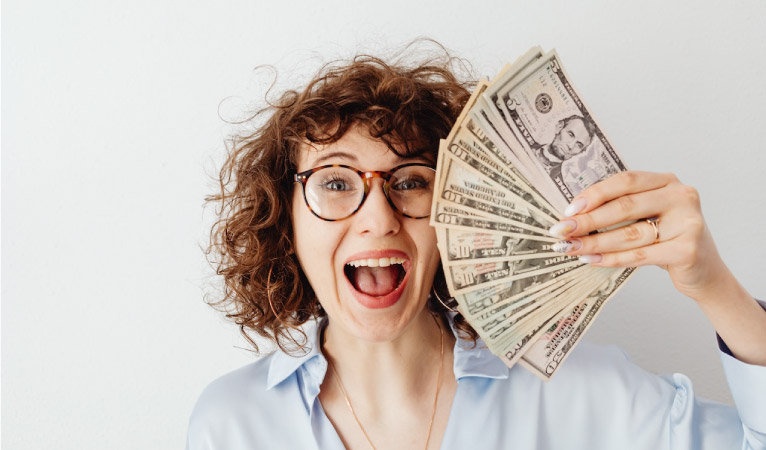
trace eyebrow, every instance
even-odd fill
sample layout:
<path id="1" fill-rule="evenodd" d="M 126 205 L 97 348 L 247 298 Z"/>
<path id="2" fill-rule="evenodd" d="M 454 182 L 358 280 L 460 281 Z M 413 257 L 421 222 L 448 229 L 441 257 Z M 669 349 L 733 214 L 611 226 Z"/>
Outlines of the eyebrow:
<path id="1" fill-rule="evenodd" d="M 358 164 L 358 158 L 354 154 L 346 152 L 340 151 L 333 151 L 328 153 L 327 153 L 317 159 L 313 164 L 318 164 L 332 158 L 342 158 L 349 159 Z"/>
<path id="2" fill-rule="evenodd" d="M 341 158 L 350 160 L 354 163 L 359 163 L 359 160 L 355 154 L 347 152 L 341 151 L 332 151 L 322 155 L 322 156 L 315 160 L 313 164 L 318 165 L 330 159 L 335 158 Z M 433 163 L 431 160 L 423 155 L 418 156 L 413 159 L 419 159 L 429 163 Z M 397 157 L 397 163 L 411 159 L 412 158 Z"/>

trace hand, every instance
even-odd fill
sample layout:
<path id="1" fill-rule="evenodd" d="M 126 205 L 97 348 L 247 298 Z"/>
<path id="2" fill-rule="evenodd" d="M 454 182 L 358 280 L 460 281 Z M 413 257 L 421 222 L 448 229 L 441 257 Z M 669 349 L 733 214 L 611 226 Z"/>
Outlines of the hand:
<path id="1" fill-rule="evenodd" d="M 719 255 L 701 212 L 699 196 L 695 188 L 682 184 L 675 175 L 632 171 L 618 173 L 586 189 L 572 201 L 566 212 L 568 217 L 551 229 L 552 234 L 568 239 L 556 247 L 571 255 L 581 255 L 583 261 L 599 267 L 629 267 L 656 265 L 667 269 L 676 288 L 689 297 L 700 300 L 721 277 L 729 273 Z M 592 231 L 613 227 L 627 222 L 635 222 L 589 236 Z M 657 232 L 652 224 L 642 219 L 657 218 Z"/>
<path id="2" fill-rule="evenodd" d="M 554 245 L 554 249 L 572 255 L 580 255 L 580 259 L 600 267 L 631 267 L 647 265 L 657 265 L 667 269 L 675 286 L 679 291 L 695 300 L 735 356 L 745 363 L 766 365 L 766 312 L 733 276 L 721 259 L 702 215 L 698 193 L 694 188 L 681 184 L 675 175 L 644 172 L 621 172 L 589 187 L 574 199 L 565 212 L 566 218 L 551 228 L 551 233 L 567 239 Z M 657 232 L 651 223 L 640 219 L 657 218 Z M 592 231 L 611 228 L 611 230 L 589 235 Z"/>

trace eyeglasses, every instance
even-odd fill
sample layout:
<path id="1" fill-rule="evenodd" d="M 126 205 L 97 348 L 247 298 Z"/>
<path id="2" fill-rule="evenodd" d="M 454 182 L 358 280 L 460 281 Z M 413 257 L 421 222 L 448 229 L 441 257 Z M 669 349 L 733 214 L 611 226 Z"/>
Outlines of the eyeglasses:
<path id="1" fill-rule="evenodd" d="M 361 171 L 350 166 L 334 164 L 317 167 L 294 175 L 294 182 L 300 182 L 303 188 L 304 199 L 309 210 L 316 216 L 327 221 L 341 220 L 349 217 L 359 210 L 368 195 L 374 178 L 384 179 L 383 190 L 388 202 L 394 210 L 406 217 L 418 219 L 429 217 L 434 187 L 435 169 L 427 164 L 419 163 L 408 163 L 396 167 L 388 171 Z"/>

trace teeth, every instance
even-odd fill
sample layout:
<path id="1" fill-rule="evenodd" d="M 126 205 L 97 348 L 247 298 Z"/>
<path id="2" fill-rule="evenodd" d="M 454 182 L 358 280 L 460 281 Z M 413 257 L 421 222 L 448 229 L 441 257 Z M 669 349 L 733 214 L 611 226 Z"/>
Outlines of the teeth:
<path id="1" fill-rule="evenodd" d="M 389 266 L 393 264 L 403 264 L 406 259 L 394 257 L 392 258 L 366 259 L 358 260 L 349 262 L 346 264 L 355 267 L 367 266 L 370 267 L 385 267 Z"/>

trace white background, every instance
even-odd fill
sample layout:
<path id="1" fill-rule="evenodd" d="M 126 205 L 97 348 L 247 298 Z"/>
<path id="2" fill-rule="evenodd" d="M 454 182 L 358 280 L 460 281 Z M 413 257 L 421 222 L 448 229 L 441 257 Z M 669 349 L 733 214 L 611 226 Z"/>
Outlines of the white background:
<path id="1" fill-rule="evenodd" d="M 631 169 L 670 171 L 700 190 L 708 223 L 729 266 L 755 296 L 766 297 L 763 257 L 766 251 L 763 175 L 765 156 L 766 1 L 629 2 L 503 1 L 478 3 L 435 1 L 342 2 L 338 1 L 232 2 L 168 1 L 54 1 L 8 0 L 2 7 L 2 445 L 9 449 L 167 449 L 183 447 L 188 416 L 201 389 L 213 378 L 253 360 L 238 332 L 202 301 L 213 281 L 202 254 L 211 214 L 203 211 L 203 197 L 215 189 L 210 177 L 221 161 L 224 137 L 232 128 L 221 120 L 260 100 L 268 77 L 252 71 L 259 64 L 276 64 L 283 82 L 299 81 L 328 59 L 395 48 L 417 36 L 431 36 L 473 63 L 476 73 L 489 76 L 533 45 L 557 49 L 576 85 Z M 711 328 L 693 302 L 678 295 L 662 270 L 650 267 L 641 271 L 606 308 L 586 338 L 623 347 L 641 365 L 654 373 L 682 372 L 691 376 L 700 395 L 730 403 Z"/>

